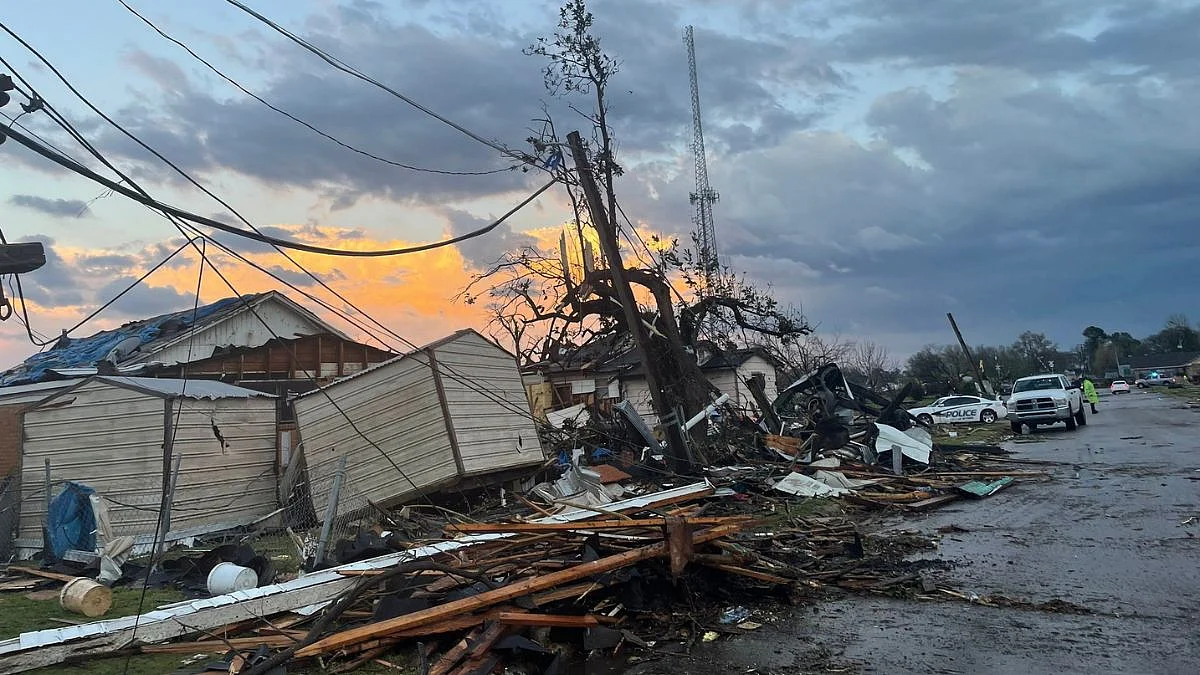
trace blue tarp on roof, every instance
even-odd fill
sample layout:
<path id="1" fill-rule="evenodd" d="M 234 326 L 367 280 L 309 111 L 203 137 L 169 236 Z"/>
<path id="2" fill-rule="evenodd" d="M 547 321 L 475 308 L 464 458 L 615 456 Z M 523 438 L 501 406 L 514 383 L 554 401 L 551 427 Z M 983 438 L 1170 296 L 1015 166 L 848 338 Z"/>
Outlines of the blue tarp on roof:
<path id="1" fill-rule="evenodd" d="M 117 349 L 118 353 L 111 359 L 116 365 L 144 351 L 146 347 L 157 341 L 171 339 L 193 326 L 193 310 L 189 309 L 129 323 L 116 329 L 100 332 L 85 338 L 62 337 L 51 349 L 31 356 L 22 363 L 0 375 L 0 386 L 38 382 L 46 379 L 47 371 L 62 368 L 92 367 L 105 360 Z M 223 313 L 239 308 L 257 296 L 249 295 L 242 298 L 233 296 L 195 309 L 195 324 L 200 325 Z"/>

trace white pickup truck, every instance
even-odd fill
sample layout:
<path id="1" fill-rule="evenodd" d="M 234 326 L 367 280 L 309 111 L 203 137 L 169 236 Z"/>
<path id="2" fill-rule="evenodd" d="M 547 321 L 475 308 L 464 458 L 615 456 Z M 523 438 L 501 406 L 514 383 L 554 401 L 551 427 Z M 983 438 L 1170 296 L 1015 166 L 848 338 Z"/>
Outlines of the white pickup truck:
<path id="1" fill-rule="evenodd" d="M 1079 388 L 1074 388 L 1064 375 L 1046 374 L 1021 378 L 1014 383 L 1012 394 L 1005 403 L 1013 432 L 1020 434 L 1022 425 L 1027 425 L 1032 432 L 1039 424 L 1065 423 L 1069 431 L 1086 424 L 1083 396 Z"/>

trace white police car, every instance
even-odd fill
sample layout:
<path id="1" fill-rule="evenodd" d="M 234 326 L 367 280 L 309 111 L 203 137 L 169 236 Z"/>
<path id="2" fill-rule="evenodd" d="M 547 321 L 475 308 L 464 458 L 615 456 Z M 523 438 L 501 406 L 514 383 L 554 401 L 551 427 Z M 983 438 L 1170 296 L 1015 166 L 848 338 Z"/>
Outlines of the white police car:
<path id="1" fill-rule="evenodd" d="M 957 423 L 980 422 L 989 424 L 1007 416 L 1007 409 L 1003 402 L 974 396 L 944 396 L 925 407 L 909 409 L 910 413 L 925 424 L 942 423 Z"/>

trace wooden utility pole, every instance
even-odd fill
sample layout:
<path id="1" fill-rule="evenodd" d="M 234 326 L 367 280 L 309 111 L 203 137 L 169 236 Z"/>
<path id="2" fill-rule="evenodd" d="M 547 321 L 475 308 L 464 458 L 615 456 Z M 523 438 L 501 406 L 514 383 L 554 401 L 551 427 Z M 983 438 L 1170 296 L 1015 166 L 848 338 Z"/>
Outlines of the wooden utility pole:
<path id="1" fill-rule="evenodd" d="M 979 364 L 972 355 L 957 325 L 952 313 L 948 312 L 947 317 L 959 343 L 962 350 L 976 377 L 977 386 L 981 394 L 986 394 L 986 381 L 980 368 Z"/>
<path id="2" fill-rule="evenodd" d="M 619 243 L 615 226 L 608 216 L 579 132 L 573 130 L 567 137 L 591 217 L 592 224 L 597 233 L 601 249 L 609 263 L 613 286 L 623 310 L 626 322 L 635 342 L 645 374 L 654 409 L 666 433 L 667 447 L 674 465 L 685 457 L 693 464 L 691 451 L 684 438 L 678 422 L 666 423 L 668 419 L 675 417 L 673 408 L 668 404 L 667 397 L 661 386 L 662 380 L 661 364 L 657 359 L 651 358 L 650 339 L 645 327 L 620 254 Z"/>

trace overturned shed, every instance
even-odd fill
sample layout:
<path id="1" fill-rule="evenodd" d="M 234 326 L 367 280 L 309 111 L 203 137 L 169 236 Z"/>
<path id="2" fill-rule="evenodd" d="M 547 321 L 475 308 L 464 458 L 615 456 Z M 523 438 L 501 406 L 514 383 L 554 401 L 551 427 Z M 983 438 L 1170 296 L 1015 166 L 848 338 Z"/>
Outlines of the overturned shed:
<path id="1" fill-rule="evenodd" d="M 394 503 L 469 477 L 542 464 L 544 458 L 515 357 L 474 330 L 462 330 L 423 348 L 388 361 L 294 399 L 294 405 L 312 488 L 313 505 L 322 512 L 340 459 L 346 457 L 346 485 L 356 495 L 377 502 Z"/>
<path id="2" fill-rule="evenodd" d="M 173 494 L 170 524 L 172 532 L 194 531 L 248 523 L 277 509 L 275 472 L 276 468 L 275 422 L 276 408 L 273 396 L 214 381 L 95 376 L 53 394 L 25 410 L 22 421 L 19 549 L 41 549 L 48 467 L 52 492 L 57 494 L 66 481 L 84 484 L 105 498 L 112 535 L 153 536 L 158 517 L 164 461 L 179 459 L 179 469 Z"/>

